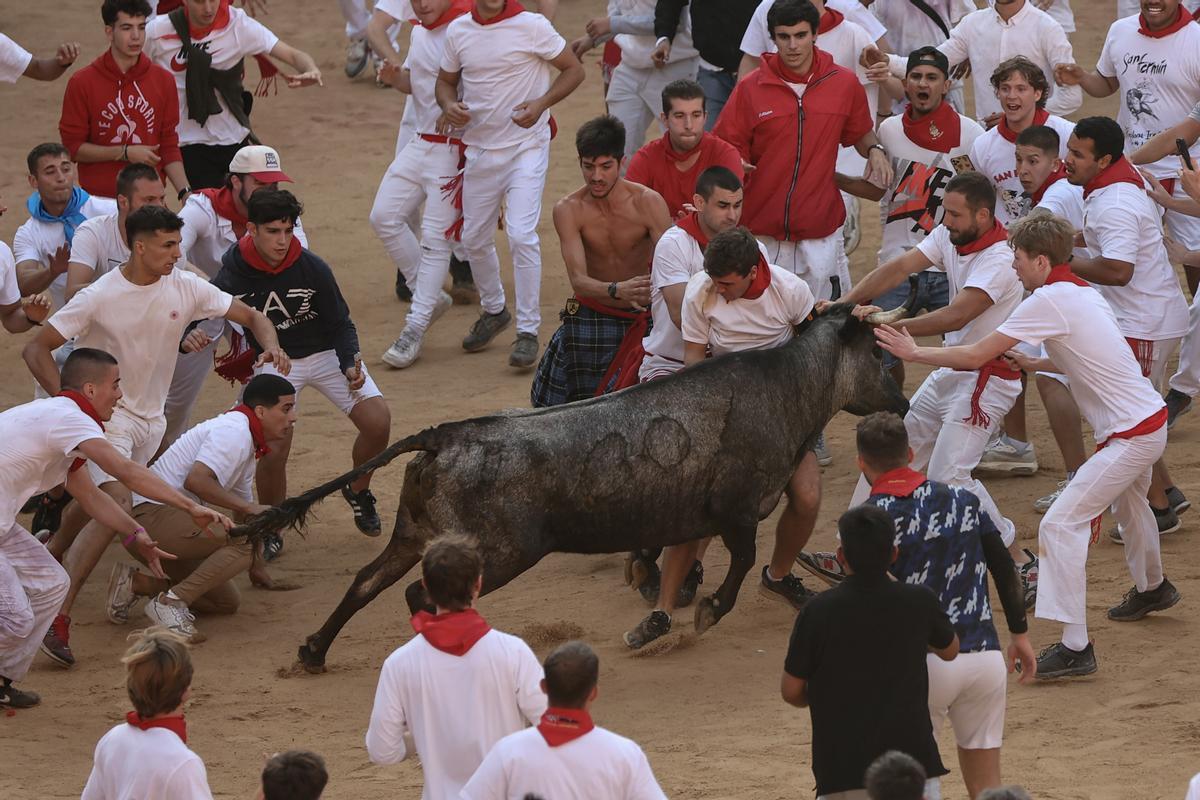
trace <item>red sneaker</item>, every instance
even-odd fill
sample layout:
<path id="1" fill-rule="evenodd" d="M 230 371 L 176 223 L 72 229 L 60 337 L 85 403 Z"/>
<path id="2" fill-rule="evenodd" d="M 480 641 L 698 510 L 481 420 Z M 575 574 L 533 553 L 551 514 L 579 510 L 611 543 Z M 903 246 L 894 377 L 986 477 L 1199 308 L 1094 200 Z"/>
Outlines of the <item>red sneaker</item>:
<path id="1" fill-rule="evenodd" d="M 69 634 L 70 618 L 61 614 L 57 614 L 49 629 L 44 636 L 40 649 L 52 660 L 62 666 L 69 667 L 75 665 L 75 659 L 69 645 Z"/>

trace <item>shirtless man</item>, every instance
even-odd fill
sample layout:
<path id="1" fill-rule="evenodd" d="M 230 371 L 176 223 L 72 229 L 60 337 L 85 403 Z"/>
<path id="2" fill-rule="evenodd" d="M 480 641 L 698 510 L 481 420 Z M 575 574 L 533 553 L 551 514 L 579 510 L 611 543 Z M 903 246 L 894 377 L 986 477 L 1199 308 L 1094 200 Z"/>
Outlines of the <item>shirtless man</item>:
<path id="1" fill-rule="evenodd" d="M 626 133 L 621 122 L 612 116 L 602 116 L 584 123 L 577 132 L 576 145 L 585 185 L 556 203 L 552 214 L 573 293 L 560 316 L 562 323 L 551 339 L 537 369 L 530 394 L 533 407 L 551 406 L 593 397 L 610 384 L 610 365 L 632 362 L 625 383 L 636 383 L 642 357 L 641 340 L 650 326 L 650 261 L 657 240 L 672 224 L 665 200 L 654 191 L 621 178 Z"/>

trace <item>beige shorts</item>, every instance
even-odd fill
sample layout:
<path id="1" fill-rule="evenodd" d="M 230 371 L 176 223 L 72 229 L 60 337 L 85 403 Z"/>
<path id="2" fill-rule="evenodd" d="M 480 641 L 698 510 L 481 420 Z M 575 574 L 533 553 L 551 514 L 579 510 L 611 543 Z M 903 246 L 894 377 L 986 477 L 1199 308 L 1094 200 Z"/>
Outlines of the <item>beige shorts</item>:
<path id="1" fill-rule="evenodd" d="M 118 453 L 141 466 L 146 466 L 156 453 L 161 442 L 166 428 L 166 420 L 163 415 L 151 420 L 147 420 L 130 412 L 120 405 L 114 409 L 111 419 L 104 424 L 105 437 L 109 443 Z M 117 480 L 89 460 L 86 466 L 94 483 L 98 486 Z"/>

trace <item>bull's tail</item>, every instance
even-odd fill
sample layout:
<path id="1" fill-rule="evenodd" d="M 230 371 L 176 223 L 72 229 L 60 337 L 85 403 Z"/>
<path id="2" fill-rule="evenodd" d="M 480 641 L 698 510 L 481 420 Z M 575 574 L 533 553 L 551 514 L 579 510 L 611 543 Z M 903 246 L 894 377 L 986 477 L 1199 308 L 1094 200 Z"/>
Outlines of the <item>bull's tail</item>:
<path id="1" fill-rule="evenodd" d="M 251 542 L 257 542 L 264 536 L 290 527 L 303 534 L 307 519 L 312 507 L 329 495 L 347 486 L 360 477 L 386 465 L 404 453 L 426 450 L 436 450 L 437 428 L 430 428 L 391 444 L 380 453 L 354 469 L 304 493 L 287 499 L 280 504 L 249 519 L 229 532 L 232 537 L 248 536 Z"/>

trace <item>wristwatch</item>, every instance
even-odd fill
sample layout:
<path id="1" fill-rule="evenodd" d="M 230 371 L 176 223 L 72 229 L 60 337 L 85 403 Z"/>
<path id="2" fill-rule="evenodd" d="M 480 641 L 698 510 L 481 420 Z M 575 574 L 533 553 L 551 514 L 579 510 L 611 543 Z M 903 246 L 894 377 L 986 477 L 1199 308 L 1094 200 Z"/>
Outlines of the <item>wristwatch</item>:
<path id="1" fill-rule="evenodd" d="M 608 293 L 611 298 L 617 299 L 617 290 L 618 284 L 614 281 L 609 284 L 607 288 Z"/>
<path id="2" fill-rule="evenodd" d="M 885 156 L 888 156 L 888 153 L 885 147 L 880 143 L 875 143 L 869 146 L 868 151 L 872 149 L 879 149 Z"/>
<path id="3" fill-rule="evenodd" d="M 186 196 L 192 192 L 192 189 L 189 187 L 185 187 L 180 189 L 177 195 L 177 200 L 182 202 Z"/>

